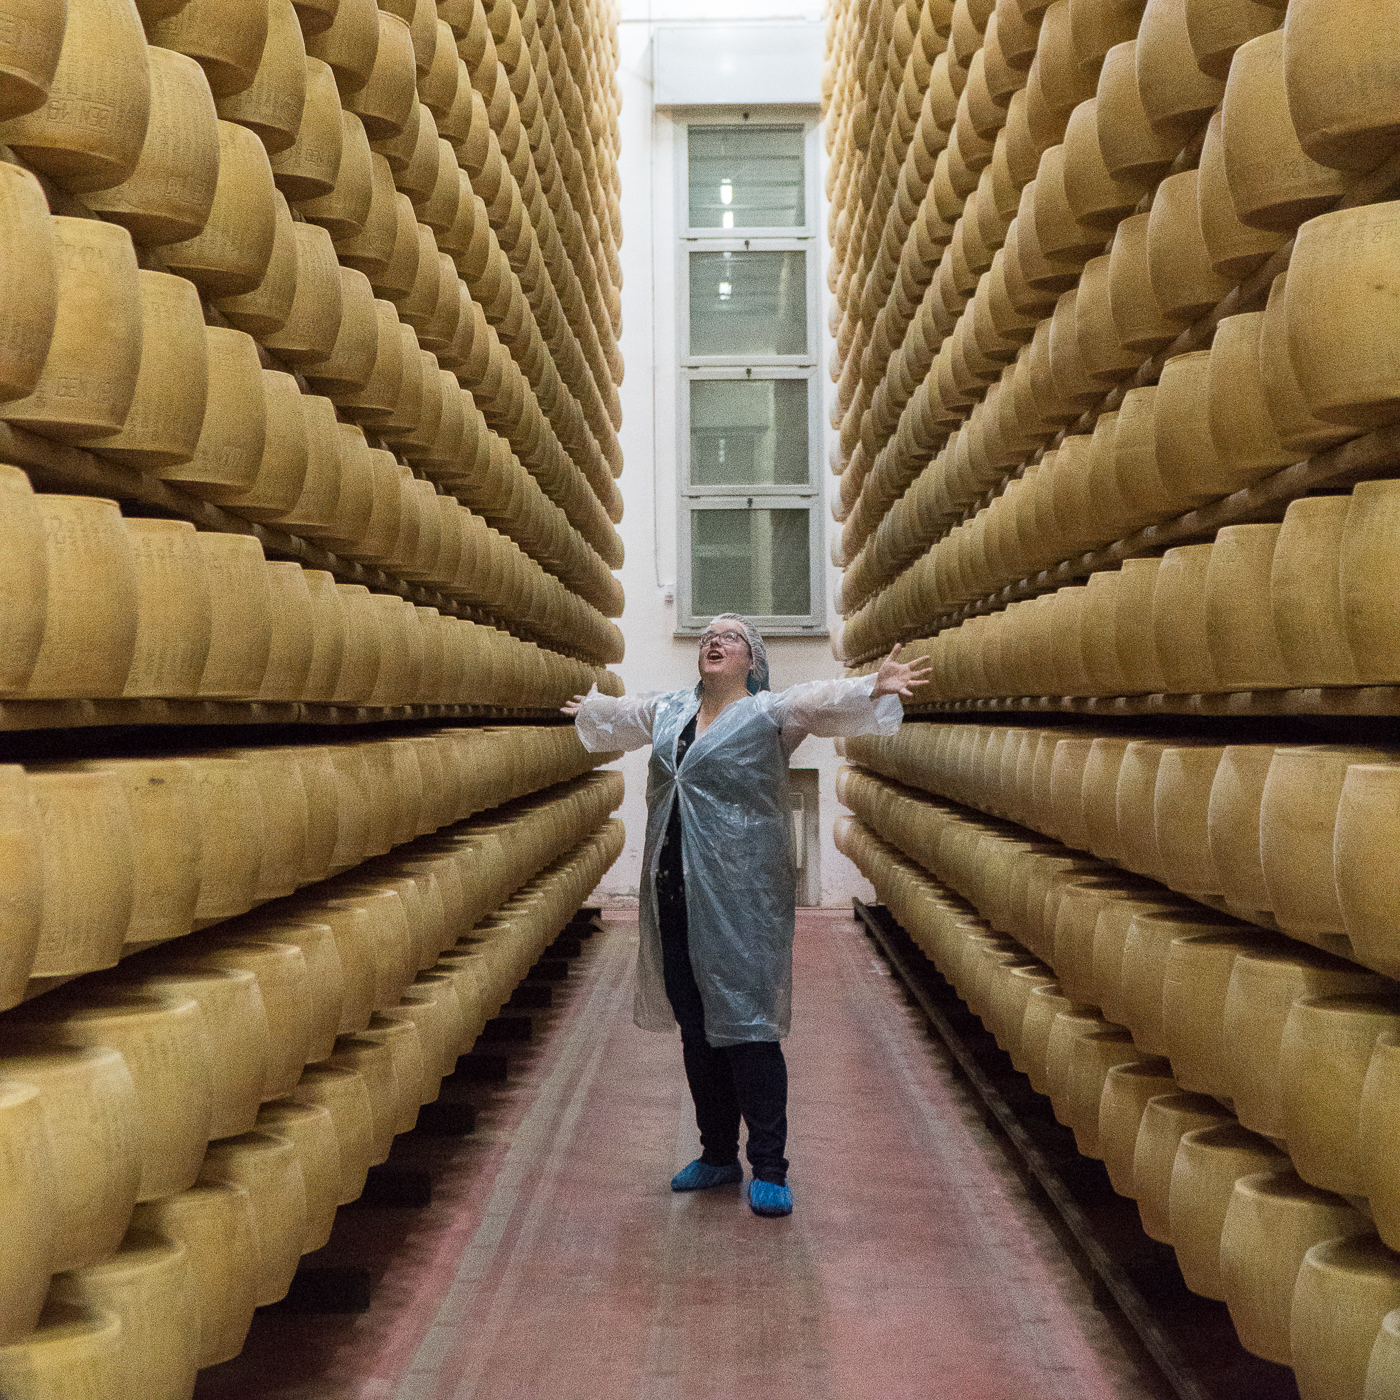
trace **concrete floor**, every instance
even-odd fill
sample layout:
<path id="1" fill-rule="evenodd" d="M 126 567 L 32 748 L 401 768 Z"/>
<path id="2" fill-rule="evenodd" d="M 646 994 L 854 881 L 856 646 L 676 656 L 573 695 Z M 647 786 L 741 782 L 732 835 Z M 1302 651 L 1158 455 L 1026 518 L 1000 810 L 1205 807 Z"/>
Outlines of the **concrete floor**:
<path id="1" fill-rule="evenodd" d="M 357 1316 L 298 1317 L 264 1309 L 241 1357 L 201 1374 L 197 1400 L 805 1400 L 1160 1400 L 1162 1383 L 1142 1366 L 1134 1345 L 1090 1305 L 1088 1288 L 877 957 L 845 911 L 799 911 L 793 1034 L 787 1045 L 792 1084 L 790 1159 L 796 1213 L 786 1221 L 754 1218 L 737 1187 L 687 1197 L 669 1192 L 669 1175 L 699 1150 L 680 1064 L 679 1041 L 637 1031 L 629 1020 L 636 920 L 613 916 L 585 952 L 505 1084 L 480 1091 L 479 1131 L 468 1140 L 400 1138 L 392 1161 L 431 1169 L 435 1199 L 428 1209 L 344 1209 L 321 1262 L 367 1264 L 378 1278 L 371 1310 Z"/>

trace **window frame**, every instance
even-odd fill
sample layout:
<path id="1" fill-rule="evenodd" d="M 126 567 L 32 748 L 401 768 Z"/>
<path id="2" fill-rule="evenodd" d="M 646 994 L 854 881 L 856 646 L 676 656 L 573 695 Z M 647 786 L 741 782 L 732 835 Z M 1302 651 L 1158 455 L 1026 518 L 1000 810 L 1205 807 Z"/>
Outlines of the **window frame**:
<path id="1" fill-rule="evenodd" d="M 807 484 L 787 483 L 753 483 L 730 485 L 694 483 L 691 478 L 690 446 L 691 442 L 691 384 L 697 382 L 758 382 L 768 380 L 800 380 L 811 384 L 815 381 L 810 366 L 775 364 L 759 366 L 707 365 L 683 366 L 680 375 L 681 390 L 677 405 L 678 432 L 686 447 L 679 462 L 680 474 L 679 486 L 683 494 L 695 497 L 718 495 L 788 496 L 819 497 L 819 488 L 812 482 L 810 469 Z M 813 442 L 820 442 L 822 432 L 819 397 L 809 389 L 807 407 L 808 455 L 810 468 Z"/>
<path id="2" fill-rule="evenodd" d="M 746 120 L 755 109 L 732 109 L 680 117 L 680 154 L 676 226 L 681 240 L 700 240 L 720 238 L 747 237 L 808 240 L 820 234 L 813 201 L 821 198 L 821 183 L 812 179 L 814 163 L 820 160 L 818 121 L 809 115 L 776 115 L 784 109 L 759 109 L 762 114 L 758 121 Z M 807 219 L 802 225 L 736 229 L 696 228 L 689 224 L 689 131 L 691 127 L 712 126 L 742 127 L 746 125 L 802 129 L 805 184 L 804 203 Z"/>
<path id="3" fill-rule="evenodd" d="M 678 317 L 680 344 L 679 363 L 684 367 L 715 366 L 755 367 L 781 365 L 814 366 L 819 358 L 818 321 L 820 314 L 820 288 L 814 268 L 815 242 L 787 236 L 769 239 L 750 235 L 745 237 L 707 238 L 686 238 L 681 245 L 678 286 L 683 289 Z M 804 254 L 804 274 L 806 302 L 806 348 L 802 353 L 786 355 L 774 354 L 744 355 L 696 354 L 691 351 L 690 324 L 690 258 L 694 254 L 728 252 L 799 252 Z"/>
<path id="4" fill-rule="evenodd" d="M 824 576 L 823 561 L 818 552 L 822 545 L 822 513 L 808 495 L 795 493 L 762 497 L 755 493 L 691 497 L 685 504 L 680 542 L 684 565 L 685 603 L 688 609 L 691 586 L 691 516 L 698 511 L 726 510 L 747 512 L 753 510 L 804 509 L 808 517 L 809 580 L 809 602 L 816 605 L 825 604 L 819 593 Z M 825 620 L 806 622 L 798 620 L 799 614 L 746 614 L 764 635 L 820 636 L 826 633 Z M 676 629 L 677 636 L 700 635 L 717 614 L 700 614 L 694 622 Z M 812 616 L 818 611 L 815 605 L 808 616 Z"/>
<path id="5" fill-rule="evenodd" d="M 675 201 L 677 314 L 676 319 L 676 366 L 677 611 L 674 636 L 691 638 L 703 632 L 714 616 L 692 611 L 692 511 L 722 509 L 806 509 L 808 516 L 809 566 L 809 613 L 753 616 L 763 633 L 778 636 L 824 636 L 828 633 L 825 558 L 825 513 L 821 491 L 825 468 L 822 419 L 821 350 L 820 146 L 819 117 L 809 109 L 776 108 L 722 109 L 678 115 Z M 695 485 L 691 484 L 690 385 L 694 380 L 801 379 L 808 383 L 808 475 L 806 484 Z M 797 251 L 805 255 L 807 350 L 797 355 L 693 355 L 690 349 L 690 257 L 693 252 L 734 251 Z M 799 227 L 721 230 L 689 226 L 689 130 L 696 126 L 742 126 L 746 121 L 753 126 L 802 127 L 803 133 L 805 223 Z"/>

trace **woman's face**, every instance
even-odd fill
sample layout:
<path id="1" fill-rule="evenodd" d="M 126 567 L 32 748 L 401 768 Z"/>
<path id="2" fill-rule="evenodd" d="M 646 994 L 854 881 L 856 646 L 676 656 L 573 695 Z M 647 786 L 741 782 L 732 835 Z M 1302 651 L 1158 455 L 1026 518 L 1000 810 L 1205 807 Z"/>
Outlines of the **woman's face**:
<path id="1" fill-rule="evenodd" d="M 700 639 L 699 652 L 699 671 L 702 681 L 706 679 L 747 678 L 751 663 L 750 649 L 742 631 L 736 624 L 721 621 L 711 625 Z"/>

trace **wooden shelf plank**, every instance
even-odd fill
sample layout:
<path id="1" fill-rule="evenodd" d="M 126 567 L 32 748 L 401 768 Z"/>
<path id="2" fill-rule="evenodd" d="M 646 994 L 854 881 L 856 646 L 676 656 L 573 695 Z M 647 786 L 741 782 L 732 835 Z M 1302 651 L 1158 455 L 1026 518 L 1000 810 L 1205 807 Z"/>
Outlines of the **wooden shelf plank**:
<path id="1" fill-rule="evenodd" d="M 1163 715 L 1239 718 L 1274 716 L 1400 716 L 1400 686 L 1358 686 L 1352 687 L 1309 688 L 1182 695 L 1157 694 L 1113 697 L 1004 697 L 940 701 L 906 706 L 906 713 L 932 715 L 1038 715 L 1069 714 L 1110 718 Z"/>
<path id="2" fill-rule="evenodd" d="M 364 707 L 312 704 L 198 700 L 131 699 L 79 700 L 0 700 L 0 733 L 47 729 L 148 726 L 307 725 L 357 725 L 412 721 L 462 719 L 563 720 L 557 710 L 545 708 L 510 708 L 467 704 Z"/>

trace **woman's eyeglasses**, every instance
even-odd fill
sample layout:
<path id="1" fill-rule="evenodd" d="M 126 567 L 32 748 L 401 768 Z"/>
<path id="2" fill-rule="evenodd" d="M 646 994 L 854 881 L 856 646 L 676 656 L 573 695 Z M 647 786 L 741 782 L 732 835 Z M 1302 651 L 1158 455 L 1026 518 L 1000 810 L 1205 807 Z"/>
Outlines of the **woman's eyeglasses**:
<path id="1" fill-rule="evenodd" d="M 734 631 L 726 630 L 717 632 L 706 632 L 699 639 L 699 648 L 704 649 L 710 645 L 716 643 L 728 648 L 732 648 L 742 646 L 747 648 L 749 644 L 747 638 L 744 634 Z"/>

